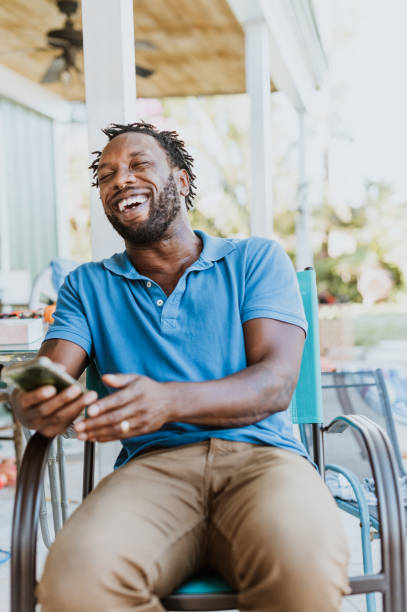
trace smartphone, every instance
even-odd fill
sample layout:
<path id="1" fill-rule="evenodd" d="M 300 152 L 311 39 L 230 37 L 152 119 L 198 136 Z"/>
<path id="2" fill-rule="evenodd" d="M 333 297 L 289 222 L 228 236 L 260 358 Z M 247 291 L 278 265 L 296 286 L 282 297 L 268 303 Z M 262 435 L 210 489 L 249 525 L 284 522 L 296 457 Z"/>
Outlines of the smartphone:
<path id="1" fill-rule="evenodd" d="M 55 363 L 45 356 L 41 356 L 34 359 L 14 364 L 3 368 L 1 372 L 1 378 L 8 385 L 16 387 L 24 391 L 31 391 L 39 387 L 46 385 L 51 385 L 57 388 L 57 393 L 72 385 L 78 385 L 78 381 L 69 375 L 60 364 Z"/>

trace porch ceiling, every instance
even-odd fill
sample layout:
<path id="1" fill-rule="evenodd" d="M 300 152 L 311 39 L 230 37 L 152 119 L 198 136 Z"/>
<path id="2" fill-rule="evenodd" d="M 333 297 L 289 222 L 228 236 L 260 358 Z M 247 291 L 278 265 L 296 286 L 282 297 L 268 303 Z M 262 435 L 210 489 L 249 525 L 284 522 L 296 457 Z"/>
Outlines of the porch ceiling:
<path id="1" fill-rule="evenodd" d="M 150 40 L 158 49 L 152 50 L 136 50 L 137 63 L 156 72 L 148 78 L 137 77 L 137 95 L 143 97 L 180 96 L 245 92 L 244 34 L 242 29 L 225 0 L 134 0 L 135 40 Z M 60 52 L 51 50 L 33 50 L 39 47 L 46 47 L 46 31 L 63 26 L 64 16 L 59 12 L 54 0 L 2 0 L 0 7 L 0 63 L 39 84 L 50 62 Z M 83 77 L 74 74 L 73 81 L 68 87 L 59 82 L 43 86 L 68 100 L 85 100 Z M 75 27 L 81 29 L 81 16 L 79 10 L 74 17 Z M 78 53 L 77 65 L 83 70 L 83 54 Z M 103 66 L 100 66 L 100 78 L 103 78 Z"/>

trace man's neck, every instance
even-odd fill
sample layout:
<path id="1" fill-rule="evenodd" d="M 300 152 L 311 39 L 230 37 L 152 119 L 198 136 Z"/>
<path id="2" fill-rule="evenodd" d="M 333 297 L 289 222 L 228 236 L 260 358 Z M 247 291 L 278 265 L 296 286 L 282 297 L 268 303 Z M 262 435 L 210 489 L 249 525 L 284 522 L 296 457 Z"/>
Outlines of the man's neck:
<path id="1" fill-rule="evenodd" d="M 139 273 L 148 277 L 160 284 L 166 293 L 170 293 L 186 268 L 199 258 L 202 248 L 202 241 L 192 230 L 190 226 L 183 223 L 174 228 L 170 228 L 162 239 L 151 245 L 145 246 L 126 242 L 126 251 L 131 261 Z"/>

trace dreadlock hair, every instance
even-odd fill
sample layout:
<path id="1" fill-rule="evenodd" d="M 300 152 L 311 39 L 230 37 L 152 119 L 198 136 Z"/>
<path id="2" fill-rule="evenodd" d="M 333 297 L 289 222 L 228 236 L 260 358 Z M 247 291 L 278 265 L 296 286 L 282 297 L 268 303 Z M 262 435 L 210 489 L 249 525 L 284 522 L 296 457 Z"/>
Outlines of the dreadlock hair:
<path id="1" fill-rule="evenodd" d="M 193 157 L 186 151 L 184 143 L 175 131 L 159 131 L 156 127 L 143 121 L 123 125 L 113 123 L 101 131 L 108 137 L 109 142 L 114 138 L 122 134 L 132 132 L 146 134 L 155 138 L 165 151 L 170 165 L 186 171 L 189 179 L 189 192 L 185 199 L 187 211 L 194 207 L 193 200 L 196 194 L 195 175 L 193 171 Z M 97 174 L 102 151 L 95 151 L 91 154 L 96 156 L 89 168 L 93 174 L 93 181 L 92 186 L 99 186 Z"/>

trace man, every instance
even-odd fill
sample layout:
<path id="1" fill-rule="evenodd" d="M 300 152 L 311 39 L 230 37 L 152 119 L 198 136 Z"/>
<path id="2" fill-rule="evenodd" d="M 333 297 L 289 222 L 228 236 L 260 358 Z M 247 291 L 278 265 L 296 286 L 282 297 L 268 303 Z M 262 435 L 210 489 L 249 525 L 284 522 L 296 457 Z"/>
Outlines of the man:
<path id="1" fill-rule="evenodd" d="M 193 161 L 174 132 L 160 132 L 148 124 L 138 123 L 124 126 L 113 125 L 104 131 L 110 140 L 91 166 L 107 218 L 125 241 L 126 251 L 101 262 L 82 265 L 69 275 L 59 295 L 55 319 L 39 352 L 62 364 L 76 378 L 93 359 L 109 392 L 103 400 L 74 386 L 58 394 L 50 386 L 28 393 L 16 393 L 13 402 L 22 423 L 50 437 L 62 432 L 88 405 L 88 419 L 75 423 L 79 439 L 102 442 L 121 439 L 124 445 L 115 466 L 120 468 L 103 480 L 67 522 L 51 548 L 38 592 L 43 611 L 162 611 L 160 600 L 205 564 L 214 567 L 238 590 L 240 609 L 273 612 L 332 612 L 339 609 L 341 598 L 347 591 L 347 551 L 335 504 L 300 443 L 293 436 L 287 408 L 298 377 L 306 326 L 293 266 L 279 245 L 266 239 L 232 240 L 214 238 L 191 228 L 186 214 L 195 194 Z"/>

